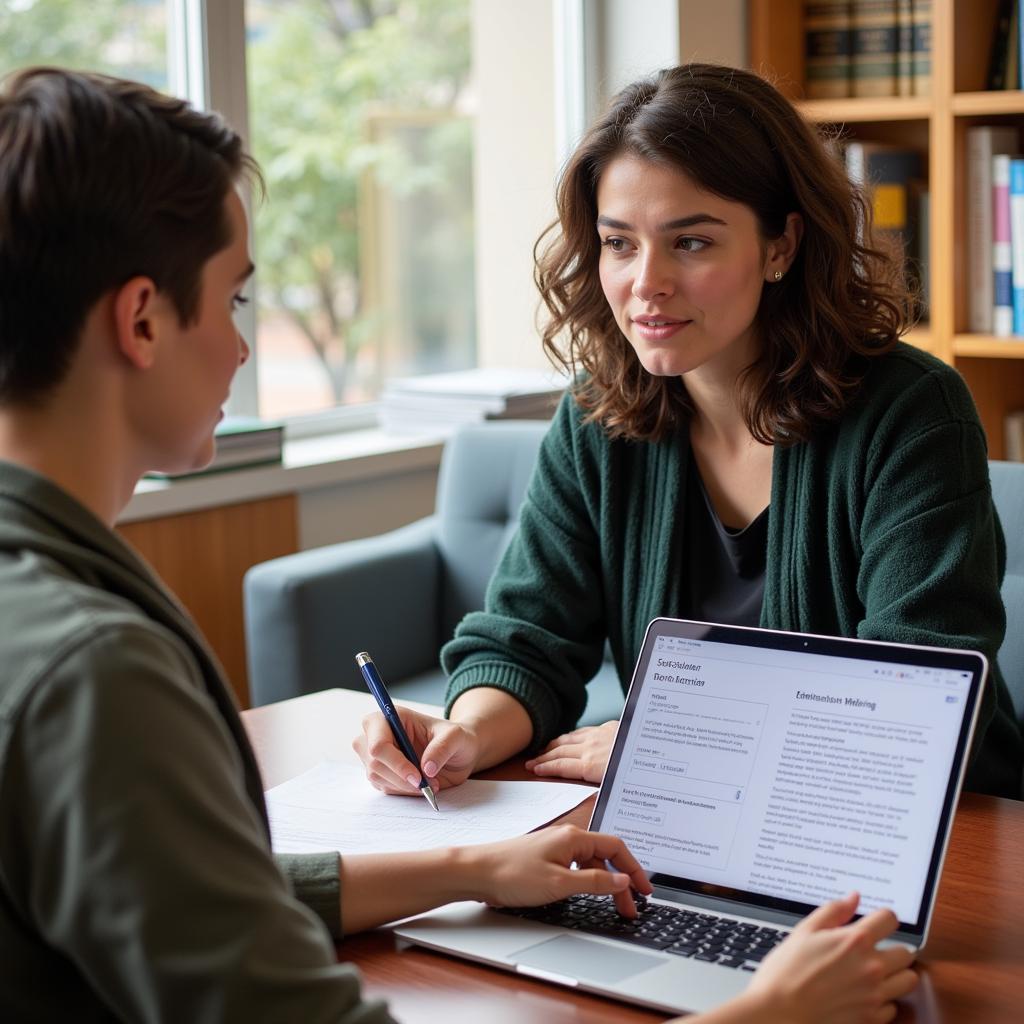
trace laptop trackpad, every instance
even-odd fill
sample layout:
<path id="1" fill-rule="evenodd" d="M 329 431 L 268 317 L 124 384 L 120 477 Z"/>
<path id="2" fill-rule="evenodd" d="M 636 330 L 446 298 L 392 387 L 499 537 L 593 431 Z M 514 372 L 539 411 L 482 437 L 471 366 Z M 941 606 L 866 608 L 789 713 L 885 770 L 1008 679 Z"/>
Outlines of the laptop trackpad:
<path id="1" fill-rule="evenodd" d="M 532 945 L 508 957 L 518 964 L 585 980 L 616 983 L 641 972 L 665 964 L 662 958 L 569 935 L 564 935 Z"/>

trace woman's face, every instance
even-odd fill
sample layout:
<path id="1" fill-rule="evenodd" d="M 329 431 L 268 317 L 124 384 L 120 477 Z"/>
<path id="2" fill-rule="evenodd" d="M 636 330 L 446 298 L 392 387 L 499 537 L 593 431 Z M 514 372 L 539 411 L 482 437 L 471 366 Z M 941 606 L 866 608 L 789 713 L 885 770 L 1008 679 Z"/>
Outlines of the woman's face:
<path id="1" fill-rule="evenodd" d="M 759 343 L 754 322 L 763 287 L 774 282 L 775 271 L 788 269 L 789 260 L 779 254 L 779 245 L 763 241 L 754 212 L 743 204 L 726 200 L 701 189 L 680 170 L 625 154 L 613 160 L 603 172 L 597 188 L 598 227 L 601 243 L 599 270 L 603 291 L 620 328 L 648 372 L 661 377 L 696 373 L 731 378 L 757 357 Z"/>

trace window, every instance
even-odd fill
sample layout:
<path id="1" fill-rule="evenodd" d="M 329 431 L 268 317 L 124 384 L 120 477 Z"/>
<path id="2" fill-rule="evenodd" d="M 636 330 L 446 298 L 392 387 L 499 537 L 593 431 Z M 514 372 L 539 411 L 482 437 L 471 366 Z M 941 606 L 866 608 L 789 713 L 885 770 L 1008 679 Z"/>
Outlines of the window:
<path id="1" fill-rule="evenodd" d="M 93 0 L 87 5 L 71 0 L 0 0 L 0 74 L 25 66 L 42 64 L 97 71 L 142 81 L 160 90 L 168 89 L 167 44 L 168 0 Z"/>
<path id="2" fill-rule="evenodd" d="M 369 0 L 355 5 L 318 0 L 246 0 L 246 19 L 249 129 L 253 150 L 267 178 L 269 200 L 254 209 L 259 410 L 264 416 L 285 416 L 373 399 L 388 377 L 467 367 L 475 361 L 474 259 L 473 250 L 469 0 Z"/>
<path id="3" fill-rule="evenodd" d="M 276 418 L 371 401 L 388 377 L 461 368 L 475 364 L 475 337 L 470 30 L 470 0 L 360 0 L 359 4 L 312 0 L 116 0 L 0 0 L 0 72 L 39 63 L 101 71 L 139 80 L 216 108 L 247 135 L 268 181 L 268 200 L 253 209 L 256 318 L 239 324 L 254 344 L 255 368 L 244 367 L 234 388 L 231 410 Z"/>

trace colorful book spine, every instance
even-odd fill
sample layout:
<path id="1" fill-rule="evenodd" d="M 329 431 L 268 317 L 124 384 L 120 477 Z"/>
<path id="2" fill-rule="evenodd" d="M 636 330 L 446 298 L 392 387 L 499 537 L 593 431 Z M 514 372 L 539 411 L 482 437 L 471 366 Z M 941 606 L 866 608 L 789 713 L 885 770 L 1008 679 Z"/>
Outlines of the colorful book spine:
<path id="1" fill-rule="evenodd" d="M 898 46 L 898 33 L 896 15 L 896 0 L 853 0 L 851 11 L 853 47 L 852 60 L 852 92 L 854 96 L 865 97 L 894 96 L 897 90 L 896 70 Z"/>
<path id="2" fill-rule="evenodd" d="M 812 0 L 804 5 L 806 74 L 806 91 L 808 98 L 843 98 L 850 95 L 851 54 L 852 50 L 850 8 L 849 0 Z"/>
<path id="3" fill-rule="evenodd" d="M 1012 250 L 1011 242 L 1010 198 L 1009 194 L 1011 155 L 994 155 L 993 160 L 993 322 L 993 335 L 1007 337 L 1013 334 Z"/>
<path id="4" fill-rule="evenodd" d="M 1024 158 L 1012 157 L 1010 163 L 1009 204 L 1010 208 L 1010 231 L 1012 262 L 1012 283 L 1013 335 L 1024 336 Z"/>
<path id="5" fill-rule="evenodd" d="M 994 301 L 993 159 L 996 154 L 1014 154 L 1018 148 L 1018 130 L 1013 127 L 976 126 L 967 130 L 966 193 L 967 233 L 967 287 L 968 329 L 975 333 L 992 334 Z"/>
<path id="6" fill-rule="evenodd" d="M 897 81 L 897 95 L 904 96 L 913 95 L 914 86 L 913 77 L 914 42 L 913 19 L 913 0 L 896 0 L 896 14 L 898 38 L 896 75 Z"/>

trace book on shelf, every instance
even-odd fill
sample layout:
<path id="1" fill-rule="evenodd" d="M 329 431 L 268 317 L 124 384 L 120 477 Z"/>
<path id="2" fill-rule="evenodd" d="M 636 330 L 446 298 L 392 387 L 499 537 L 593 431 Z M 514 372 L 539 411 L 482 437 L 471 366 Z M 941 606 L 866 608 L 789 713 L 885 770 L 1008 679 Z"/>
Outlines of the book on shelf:
<path id="1" fill-rule="evenodd" d="M 993 157 L 993 305 L 992 332 L 995 336 L 1008 337 L 1013 334 L 1013 303 L 1010 198 L 1010 170 L 1012 155 L 996 153 Z"/>
<path id="2" fill-rule="evenodd" d="M 226 416 L 214 431 L 215 453 L 210 465 L 200 470 L 180 474 L 146 473 L 147 477 L 158 479 L 175 479 L 209 474 L 225 470 L 280 463 L 283 456 L 284 428 L 283 423 L 242 416 Z"/>
<path id="3" fill-rule="evenodd" d="M 1021 71 L 1020 58 L 1020 7 L 1019 0 L 1015 0 L 1011 7 L 1010 25 L 1007 42 L 1007 60 L 1005 74 L 1001 87 L 1005 90 L 1017 90 Z"/>
<path id="4" fill-rule="evenodd" d="M 911 94 L 918 96 L 930 96 L 931 88 L 932 17 L 932 0 L 912 0 L 911 21 Z"/>
<path id="5" fill-rule="evenodd" d="M 1009 197 L 1012 281 L 1013 335 L 1024 335 L 1024 157 L 1013 157 L 1010 161 Z"/>
<path id="6" fill-rule="evenodd" d="M 996 13 L 995 25 L 990 52 L 986 81 L 988 90 L 1000 90 L 1006 87 L 1008 62 L 1008 44 L 1012 21 L 1012 12 L 1017 0 L 999 0 L 999 6 Z"/>
<path id="7" fill-rule="evenodd" d="M 1007 461 L 1024 462 L 1024 410 L 1015 410 L 1006 414 L 1004 418 L 1004 456 Z"/>
<path id="8" fill-rule="evenodd" d="M 387 383 L 379 399 L 379 420 L 382 428 L 393 433 L 431 433 L 447 431 L 461 424 L 494 419 L 550 419 L 569 379 L 555 370 L 496 368 L 479 368 L 467 370 L 397 379 Z"/>
<path id="9" fill-rule="evenodd" d="M 1014 154 L 1018 147 L 1018 130 L 1011 126 L 975 126 L 967 130 L 966 144 L 967 280 L 967 297 L 968 329 L 973 333 L 990 334 L 994 333 L 994 218 L 993 159 L 996 154 Z"/>
<path id="10" fill-rule="evenodd" d="M 849 0 L 808 0 L 804 6 L 806 78 L 806 95 L 812 99 L 844 98 L 850 96 L 851 71 L 851 17 Z"/>
<path id="11" fill-rule="evenodd" d="M 909 96 L 914 94 L 914 33 L 913 0 L 896 0 L 896 15 L 898 39 L 897 50 L 896 82 L 897 86 L 896 93 L 901 96 Z"/>
<path id="12" fill-rule="evenodd" d="M 851 67 L 852 95 L 856 97 L 889 97 L 897 94 L 897 57 L 899 40 L 896 0 L 851 0 L 851 24 L 852 46 Z"/>
<path id="13" fill-rule="evenodd" d="M 868 198 L 872 213 L 873 236 L 877 244 L 890 247 L 893 252 L 907 260 L 927 259 L 927 252 L 921 254 L 915 204 L 912 200 L 913 183 L 921 179 L 922 160 L 919 151 L 883 143 L 852 141 L 846 144 L 845 159 L 847 174 L 853 183 L 864 190 Z"/>
<path id="14" fill-rule="evenodd" d="M 915 178 L 910 183 L 911 206 L 912 214 L 916 219 L 915 250 L 911 257 L 914 271 L 912 275 L 917 285 L 918 313 L 922 320 L 928 319 L 930 312 L 930 287 L 931 281 L 930 264 L 931 214 L 930 192 L 925 182 Z"/>

